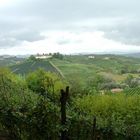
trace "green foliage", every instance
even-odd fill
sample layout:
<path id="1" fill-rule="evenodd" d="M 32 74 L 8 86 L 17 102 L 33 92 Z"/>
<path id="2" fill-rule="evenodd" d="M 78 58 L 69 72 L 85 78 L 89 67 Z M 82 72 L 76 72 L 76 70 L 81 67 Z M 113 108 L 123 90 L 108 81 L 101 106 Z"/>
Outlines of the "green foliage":
<path id="1" fill-rule="evenodd" d="M 57 75 L 55 73 L 47 72 L 42 69 L 39 69 L 36 71 L 28 74 L 26 79 L 28 87 L 28 88 L 32 90 L 32 91 L 44 96 L 45 97 L 47 97 L 51 99 L 54 98 L 58 98 L 59 96 L 60 88 L 61 90 L 64 86 L 64 82 L 62 82 L 62 79 Z"/>
<path id="2" fill-rule="evenodd" d="M 30 62 L 31 61 L 36 61 L 37 60 L 35 56 L 33 55 L 32 55 L 28 58 Z"/>
<path id="3" fill-rule="evenodd" d="M 4 101 L 8 101 L 10 96 L 11 98 L 12 96 L 12 95 L 17 93 L 18 92 L 19 94 L 22 89 L 20 89 L 22 88 L 18 89 L 18 86 L 19 88 L 22 83 L 24 89 L 26 86 L 23 79 L 22 81 L 20 78 L 21 77 L 18 77 L 10 72 L 8 69 L 0 69 L 0 91 L 1 99 L 6 100 Z"/>
<path id="4" fill-rule="evenodd" d="M 7 107 L 3 106 L 0 107 L 1 112 L 0 113 L 0 122 L 3 129 L 7 131 L 10 136 L 15 140 L 32 140 L 32 139 L 36 140 L 41 139 L 39 140 L 50 139 L 55 139 L 56 135 L 58 135 L 59 129 L 59 124 L 58 107 L 53 104 L 49 101 L 39 98 L 38 97 L 38 102 L 36 99 L 36 103 L 34 105 L 30 105 L 25 101 L 23 104 L 14 106 L 10 103 L 9 102 Z M 56 126 L 56 130 L 55 128 Z"/>
<path id="5" fill-rule="evenodd" d="M 135 95 L 135 96 L 115 95 L 110 96 L 112 95 L 93 96 L 89 95 L 91 96 L 84 96 L 83 98 L 79 98 L 75 100 L 74 104 L 77 111 L 77 112 L 81 113 L 86 116 L 84 117 L 91 118 L 91 120 L 93 116 L 96 116 L 98 129 L 111 129 L 115 135 L 119 135 L 120 134 L 125 136 L 125 137 L 129 136 L 132 137 L 135 135 L 137 135 L 137 137 L 140 133 L 140 108 L 139 110 L 140 102 L 140 96 Z"/>
<path id="6" fill-rule="evenodd" d="M 33 139 L 38 140 L 38 139 L 42 140 L 47 139 L 56 139 L 54 138 L 58 137 L 60 129 L 59 124 L 59 108 L 51 102 L 48 100 L 40 98 L 35 107 L 30 111 L 27 117 L 27 122 L 29 122 L 28 127 L 29 131 L 28 129 L 30 136 L 29 134 L 29 139 Z"/>
<path id="7" fill-rule="evenodd" d="M 108 140 L 109 139 L 104 137 L 112 132 L 114 140 L 116 137 L 123 136 L 122 140 L 129 138 L 136 140 L 139 139 L 140 131 L 140 112 L 139 79 L 137 73 L 131 75 L 133 76 L 127 76 L 130 74 L 121 74 L 121 70 L 126 67 L 132 72 L 132 70 L 138 69 L 139 65 L 139 59 L 132 59 L 119 56 L 107 56 L 111 59 L 105 60 L 106 55 L 101 56 L 95 56 L 95 59 L 89 59 L 88 56 L 63 56 L 63 60 L 61 59 L 52 58 L 51 61 L 61 70 L 64 75 L 64 77 L 70 85 L 71 90 L 70 95 L 70 99 L 67 104 L 67 121 L 66 126 L 61 126 L 60 113 L 60 102 L 59 97 L 60 93 L 60 89 L 65 87 L 65 82 L 56 74 L 47 71 L 52 71 L 58 74 L 58 71 L 51 65 L 49 61 L 44 60 L 34 61 L 27 61 L 11 67 L 12 71 L 22 74 L 28 74 L 24 77 L 14 74 L 7 69 L 0 69 L 0 129 L 6 132 L 13 137 L 14 140 L 44 140 L 46 139 L 55 140 L 59 139 L 61 130 L 66 130 L 70 140 L 80 139 L 79 140 L 91 139 L 91 130 L 93 126 L 93 117 L 96 116 L 97 122 L 97 132 L 101 134 L 104 140 Z M 124 92 L 120 94 L 107 92 L 107 95 L 101 95 L 101 90 L 109 90 L 113 88 L 121 87 L 124 86 Z M 114 76 L 118 75 L 123 79 L 119 80 Z M 43 69 L 38 69 L 38 67 L 45 68 Z M 131 65 L 127 65 L 128 62 Z"/>
<path id="8" fill-rule="evenodd" d="M 132 76 L 133 75 L 127 75 L 129 76 L 125 79 L 125 83 L 129 86 L 127 87 L 132 88 L 140 87 L 140 78 L 138 76 L 137 78 Z"/>
<path id="9" fill-rule="evenodd" d="M 58 52 L 53 54 L 53 58 L 56 58 L 62 60 L 63 59 L 63 55 Z"/>
<path id="10" fill-rule="evenodd" d="M 41 139 L 39 140 L 50 139 L 55 139 L 56 135 L 58 136 L 59 128 L 59 112 L 58 114 L 59 109 L 58 105 L 57 105 L 52 102 L 47 98 L 42 98 L 44 97 L 40 96 L 29 89 L 28 90 L 28 86 L 26 83 L 25 79 L 22 78 L 11 73 L 9 70 L 5 69 L 0 69 L 0 84 L 1 88 L 0 93 L 0 105 L 1 103 L 0 110 L 0 130 L 4 131 L 10 135 L 12 140 L 29 140 L 33 139 L 36 140 Z"/>

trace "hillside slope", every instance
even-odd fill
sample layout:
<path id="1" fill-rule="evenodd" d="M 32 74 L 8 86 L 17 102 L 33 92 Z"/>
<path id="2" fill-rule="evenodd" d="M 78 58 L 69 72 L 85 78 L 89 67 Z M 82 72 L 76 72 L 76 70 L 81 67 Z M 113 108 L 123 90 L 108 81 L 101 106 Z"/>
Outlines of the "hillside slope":
<path id="1" fill-rule="evenodd" d="M 74 79 L 81 82 L 83 81 L 83 82 L 87 81 L 93 77 L 95 77 L 96 74 L 99 74 L 112 79 L 118 82 L 120 82 L 124 80 L 129 74 L 131 74 L 137 77 L 140 73 L 139 74 L 140 66 L 140 59 L 127 57 L 116 55 L 90 55 L 95 57 L 89 59 L 89 55 L 73 55 L 71 56 L 65 56 L 63 60 L 55 59 L 53 59 L 51 60 L 55 66 L 57 66 L 68 80 Z"/>
<path id="2" fill-rule="evenodd" d="M 59 74 L 58 70 L 48 61 L 46 60 L 37 60 L 35 61 L 25 61 L 19 64 L 14 65 L 10 66 L 10 68 L 13 72 L 17 74 L 21 74 L 23 75 L 36 70 L 40 68 L 41 68 L 47 71 L 54 72 Z"/>
<path id="3" fill-rule="evenodd" d="M 0 67 L 10 66 L 13 65 L 23 62 L 25 59 L 24 58 L 10 57 L 5 58 L 2 56 L 0 56 Z"/>
<path id="4" fill-rule="evenodd" d="M 130 53 L 126 54 L 122 54 L 125 56 L 137 58 L 140 58 L 140 53 Z"/>

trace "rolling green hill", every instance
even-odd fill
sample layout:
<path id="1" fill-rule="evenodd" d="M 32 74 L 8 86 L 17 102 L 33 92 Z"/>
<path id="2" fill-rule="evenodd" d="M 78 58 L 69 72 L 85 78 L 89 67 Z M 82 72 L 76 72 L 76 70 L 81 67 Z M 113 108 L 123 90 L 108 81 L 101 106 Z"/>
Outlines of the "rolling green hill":
<path id="1" fill-rule="evenodd" d="M 54 73 L 59 73 L 58 71 L 49 61 L 45 60 L 41 60 L 31 61 L 27 60 L 23 62 L 15 65 L 10 66 L 10 68 L 13 72 L 17 74 L 21 74 L 23 75 L 36 70 L 39 68 L 41 68 L 47 71 L 56 72 Z"/>
<path id="2" fill-rule="evenodd" d="M 76 82 L 82 86 L 84 86 L 90 79 L 94 79 L 95 75 L 99 74 L 100 75 L 105 77 L 106 78 L 111 79 L 118 83 L 120 83 L 126 79 L 129 74 L 133 75 L 135 77 L 139 77 L 140 73 L 140 59 L 136 58 L 132 58 L 123 56 L 113 55 L 71 55 L 73 56 L 68 55 L 70 56 L 65 56 L 63 60 L 56 59 L 52 59 L 53 64 L 55 65 L 60 69 L 64 76 L 67 80 L 73 82 L 71 83 L 78 81 Z M 93 58 L 89 58 L 89 56 L 94 56 Z"/>
<path id="3" fill-rule="evenodd" d="M 0 67 L 11 66 L 11 65 L 15 65 L 24 61 L 26 59 L 22 58 L 12 57 L 5 58 L 2 56 L 0 56 Z"/>
<path id="4" fill-rule="evenodd" d="M 140 59 L 138 58 L 134 58 L 116 55 L 96 55 L 90 54 L 92 55 L 67 55 L 62 58 L 64 59 L 50 58 L 52 59 L 42 60 L 38 60 L 32 61 L 28 59 L 24 61 L 18 61 L 15 63 L 11 63 L 15 65 L 10 65 L 10 69 L 14 72 L 18 74 L 22 74 L 23 75 L 33 71 L 39 68 L 43 68 L 47 71 L 51 71 L 57 73 L 66 78 L 66 80 L 72 82 L 72 83 L 77 81 L 78 85 L 80 83 L 81 86 L 84 86 L 90 79 L 94 79 L 95 75 L 100 75 L 107 78 L 111 79 L 118 83 L 120 83 L 126 79 L 129 74 L 133 75 L 135 77 L 139 77 L 140 73 Z M 12 59 L 10 60 L 16 62 L 14 61 L 16 60 Z M 89 57 L 92 56 L 92 58 Z"/>

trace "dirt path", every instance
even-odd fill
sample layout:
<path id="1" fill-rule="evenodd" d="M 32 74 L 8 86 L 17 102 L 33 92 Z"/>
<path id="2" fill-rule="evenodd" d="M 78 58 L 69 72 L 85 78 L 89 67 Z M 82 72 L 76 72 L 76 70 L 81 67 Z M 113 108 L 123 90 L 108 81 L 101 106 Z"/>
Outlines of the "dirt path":
<path id="1" fill-rule="evenodd" d="M 52 66 L 56 69 L 63 78 L 65 78 L 65 77 L 59 68 L 50 61 L 49 61 Z"/>

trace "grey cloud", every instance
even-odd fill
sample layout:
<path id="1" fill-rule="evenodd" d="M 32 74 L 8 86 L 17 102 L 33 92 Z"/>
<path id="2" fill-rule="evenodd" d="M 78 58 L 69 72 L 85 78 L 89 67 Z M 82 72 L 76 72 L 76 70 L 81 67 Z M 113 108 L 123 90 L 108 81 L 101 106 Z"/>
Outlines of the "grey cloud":
<path id="1" fill-rule="evenodd" d="M 1 49 L 3 47 L 11 47 L 19 44 L 23 42 L 21 41 L 27 41 L 31 42 L 41 40 L 43 40 L 45 37 L 41 35 L 41 33 L 39 29 L 35 29 L 30 23 L 34 22 L 32 21 L 34 20 L 28 21 L 27 20 L 22 22 L 17 19 L 2 19 L 1 17 L 0 22 L 0 45 Z"/>
<path id="2" fill-rule="evenodd" d="M 75 43 L 73 44 L 77 43 L 78 43 L 78 44 L 82 42 L 82 40 L 74 40 L 66 39 L 62 39 L 58 41 L 57 40 L 57 44 L 62 45 L 68 44 L 72 44 Z"/>
<path id="3" fill-rule="evenodd" d="M 23 30 L 19 28 L 20 29 L 15 30 L 11 30 L 4 32 L 0 34 L 0 47 L 8 47 L 12 46 L 11 47 L 19 44 L 23 42 L 24 41 L 26 41 L 31 42 L 45 39 L 46 38 L 39 33 L 40 32 L 35 31 L 31 31 L 28 29 Z"/>
<path id="4" fill-rule="evenodd" d="M 105 32 L 105 37 L 125 43 L 132 44 L 140 44 L 140 38 L 139 25 L 140 21 L 138 19 L 140 15 L 139 4 L 140 6 L 140 1 L 138 0 L 79 0 L 23 0 L 16 0 L 17 2 L 10 7 L 0 9 L 0 47 L 9 46 L 13 46 L 23 41 L 30 41 L 30 42 L 44 39 L 44 37 L 40 35 L 42 31 L 53 30 L 71 30 L 73 31 L 86 29 L 90 31 L 95 30 L 100 30 Z M 82 23 L 90 19 L 92 19 L 91 25 L 82 25 Z M 63 40 L 59 42 L 57 42 L 62 44 L 71 42 Z M 112 18 L 117 19 L 118 17 L 122 19 L 120 20 L 112 21 Z M 81 22 L 81 25 L 77 26 L 77 22 Z M 99 19 L 104 19 L 100 21 Z"/>
<path id="5" fill-rule="evenodd" d="M 70 44 L 72 42 L 68 40 L 59 40 L 61 41 L 57 41 L 57 44 L 61 45 Z"/>
<path id="6" fill-rule="evenodd" d="M 140 1 L 138 0 L 92 0 L 29 0 L 31 1 L 24 0 L 19 7 L 14 8 L 12 9 L 13 13 L 17 13 L 17 15 L 32 16 L 46 17 L 49 21 L 50 22 L 56 21 L 59 22 L 68 20 L 69 21 L 78 19 L 92 17 L 90 18 L 101 17 L 119 16 L 134 15 L 138 12 L 139 12 L 139 7 Z M 15 12 L 18 10 L 19 13 Z"/>
<path id="7" fill-rule="evenodd" d="M 8 37 L 6 38 L 7 37 L 3 38 L 0 38 L 0 47 L 4 48 L 7 47 L 13 46 L 18 44 L 18 41 L 16 39 Z"/>
<path id="8" fill-rule="evenodd" d="M 113 40 L 119 41 L 125 44 L 135 45 L 139 46 L 140 44 L 140 20 L 137 19 L 132 21 L 127 21 L 127 18 L 126 20 L 122 20 L 121 23 L 117 24 L 119 25 L 113 26 L 113 25 L 109 27 L 100 29 L 103 30 L 105 33 L 105 37 Z"/>
<path id="9" fill-rule="evenodd" d="M 39 32 L 27 30 L 23 31 L 24 32 L 20 31 L 12 32 L 11 35 L 12 36 L 18 40 L 23 41 L 27 41 L 31 42 L 45 39 L 45 37 L 39 34 Z"/>

